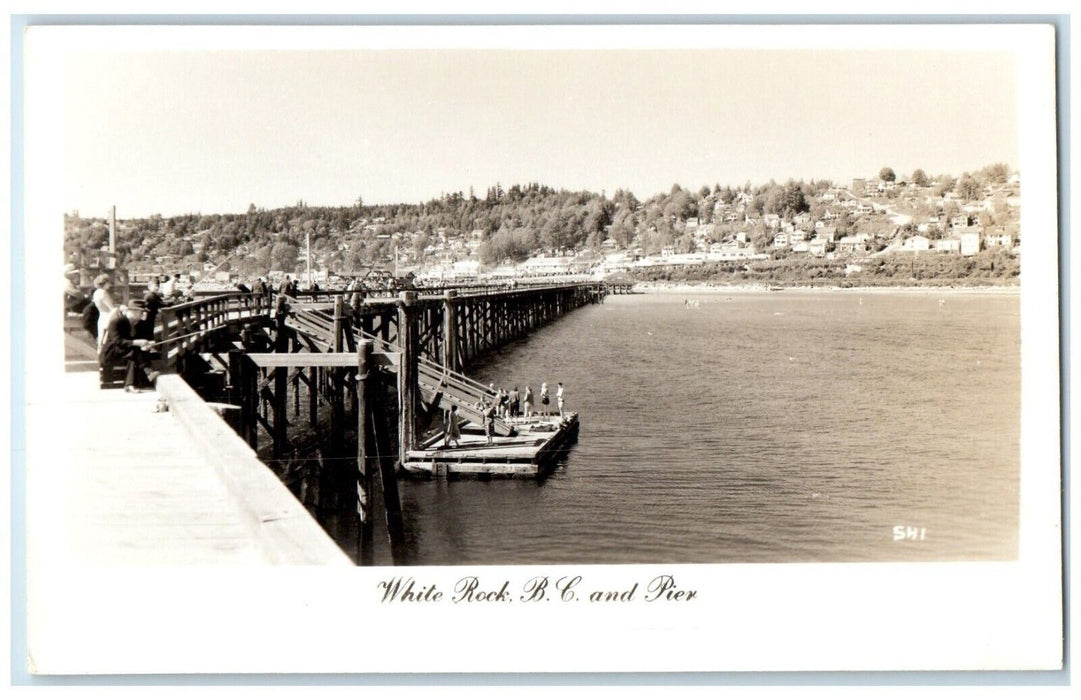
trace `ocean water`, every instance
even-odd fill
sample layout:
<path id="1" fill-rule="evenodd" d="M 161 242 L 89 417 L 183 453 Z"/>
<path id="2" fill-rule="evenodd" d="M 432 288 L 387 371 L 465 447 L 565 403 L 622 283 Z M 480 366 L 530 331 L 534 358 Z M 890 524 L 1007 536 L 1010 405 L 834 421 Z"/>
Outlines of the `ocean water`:
<path id="1" fill-rule="evenodd" d="M 794 291 L 754 293 L 662 293 L 609 297 L 606 303 L 580 309 L 486 359 L 470 375 L 505 387 L 565 383 L 568 409 L 581 413 L 580 439 L 551 473 L 539 480 L 401 481 L 406 543 L 398 564 L 484 564 L 925 561 L 1009 559 L 1017 555 L 1020 409 L 1020 333 L 1018 294 Z"/>

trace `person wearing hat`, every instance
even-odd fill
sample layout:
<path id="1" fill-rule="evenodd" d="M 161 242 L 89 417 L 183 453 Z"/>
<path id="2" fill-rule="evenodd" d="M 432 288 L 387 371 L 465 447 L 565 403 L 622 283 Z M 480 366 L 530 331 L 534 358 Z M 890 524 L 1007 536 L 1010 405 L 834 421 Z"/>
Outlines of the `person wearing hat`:
<path id="1" fill-rule="evenodd" d="M 142 299 L 134 299 L 111 316 L 103 338 L 100 359 L 103 368 L 124 363 L 126 368 L 124 384 L 125 392 L 139 392 L 146 385 L 142 379 L 144 375 L 151 385 L 159 373 L 147 371 L 150 359 L 146 351 L 152 341 L 137 337 L 136 326 L 145 314 L 146 306 Z"/>

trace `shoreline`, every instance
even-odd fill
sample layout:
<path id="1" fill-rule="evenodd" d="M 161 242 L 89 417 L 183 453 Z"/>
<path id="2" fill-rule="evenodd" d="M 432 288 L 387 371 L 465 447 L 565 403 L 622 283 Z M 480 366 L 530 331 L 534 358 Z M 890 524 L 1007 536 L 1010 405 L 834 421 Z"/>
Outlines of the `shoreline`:
<path id="1" fill-rule="evenodd" d="M 1021 291 L 1020 285 L 997 285 L 962 287 L 956 286 L 858 286 L 848 287 L 824 286 L 785 286 L 778 290 L 765 285 L 735 285 L 652 282 L 636 282 L 633 286 L 634 291 L 646 294 L 687 293 L 714 294 L 780 293 L 785 292 L 810 293 L 848 293 L 871 294 L 903 293 L 914 294 L 964 294 L 1019 295 Z"/>

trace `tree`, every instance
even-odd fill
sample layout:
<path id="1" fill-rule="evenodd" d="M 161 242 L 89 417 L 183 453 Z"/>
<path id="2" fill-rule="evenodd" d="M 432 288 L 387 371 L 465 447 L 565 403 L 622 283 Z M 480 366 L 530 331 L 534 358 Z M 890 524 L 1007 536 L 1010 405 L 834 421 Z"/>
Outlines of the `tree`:
<path id="1" fill-rule="evenodd" d="M 896 175 L 892 168 L 887 167 L 883 167 L 879 173 L 879 179 L 888 182 L 894 182 L 896 179 Z"/>
<path id="2" fill-rule="evenodd" d="M 984 168 L 983 173 L 984 177 L 990 182 L 998 184 L 1005 183 L 1009 176 L 1009 167 L 1004 163 L 995 163 Z"/>
<path id="3" fill-rule="evenodd" d="M 960 197 L 966 201 L 970 201 L 979 196 L 981 189 L 976 180 L 966 173 L 956 184 L 955 190 Z"/>
<path id="4" fill-rule="evenodd" d="M 290 272 L 294 270 L 297 263 L 298 249 L 294 244 L 283 242 L 279 242 L 274 245 L 271 251 L 270 260 L 272 269 L 281 270 Z"/>
<path id="5" fill-rule="evenodd" d="M 911 176 L 911 181 L 918 186 L 923 187 L 927 185 L 929 181 L 925 172 L 921 169 L 915 169 Z"/>

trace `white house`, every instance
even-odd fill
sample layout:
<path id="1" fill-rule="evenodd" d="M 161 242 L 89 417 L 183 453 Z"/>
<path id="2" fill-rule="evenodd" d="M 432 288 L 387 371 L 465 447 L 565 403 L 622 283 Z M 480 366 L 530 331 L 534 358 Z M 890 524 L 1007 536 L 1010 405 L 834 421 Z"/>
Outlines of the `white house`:
<path id="1" fill-rule="evenodd" d="M 960 251 L 962 255 L 969 256 L 974 255 L 980 251 L 981 247 L 981 236 L 979 230 L 972 230 L 978 227 L 969 227 L 966 231 L 961 233 L 959 237 L 960 243 Z"/>
<path id="2" fill-rule="evenodd" d="M 906 251 L 918 252 L 919 251 L 926 251 L 930 249 L 930 240 L 924 236 L 916 235 L 905 240 L 902 245 L 902 249 Z"/>

